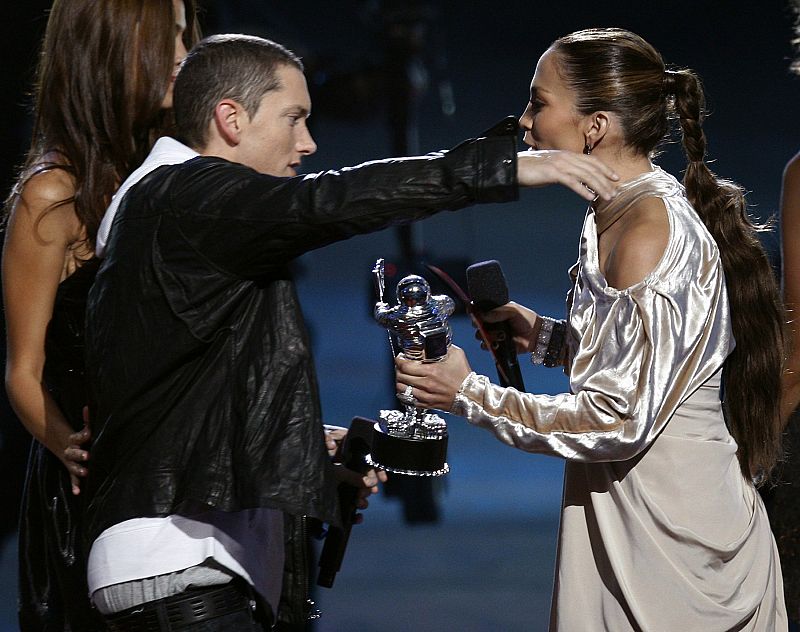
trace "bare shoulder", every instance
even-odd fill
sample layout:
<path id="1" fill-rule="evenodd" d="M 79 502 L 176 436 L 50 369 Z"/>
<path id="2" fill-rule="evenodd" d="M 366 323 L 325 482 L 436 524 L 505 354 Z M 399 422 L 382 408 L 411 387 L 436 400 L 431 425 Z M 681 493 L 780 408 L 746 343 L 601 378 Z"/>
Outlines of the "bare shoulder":
<path id="1" fill-rule="evenodd" d="M 18 191 L 18 196 L 9 209 L 12 223 L 22 226 L 36 227 L 40 237 L 47 241 L 51 239 L 73 241 L 81 233 L 81 224 L 75 212 L 71 200 L 75 192 L 74 180 L 71 174 L 62 168 L 48 168 L 36 172 L 27 179 Z"/>
<path id="2" fill-rule="evenodd" d="M 786 166 L 784 170 L 784 180 L 800 180 L 800 152 L 794 156 L 794 157 L 790 159 Z"/>
<path id="3" fill-rule="evenodd" d="M 75 186 L 73 178 L 67 171 L 61 168 L 50 168 L 37 171 L 26 180 L 19 191 L 20 199 L 28 207 L 32 209 L 39 207 L 46 209 L 60 204 L 71 199 L 75 192 Z"/>
<path id="4" fill-rule="evenodd" d="M 660 198 L 649 197 L 640 200 L 626 213 L 625 222 L 620 231 L 606 266 L 606 278 L 610 285 L 620 289 L 632 286 L 645 278 L 656 266 L 661 259 L 668 243 L 670 231 L 670 227 L 665 204 Z"/>
<path id="5" fill-rule="evenodd" d="M 788 162 L 784 170 L 781 211 L 783 223 L 786 224 L 786 219 L 791 218 L 793 224 L 800 220 L 800 154 L 797 154 Z"/>

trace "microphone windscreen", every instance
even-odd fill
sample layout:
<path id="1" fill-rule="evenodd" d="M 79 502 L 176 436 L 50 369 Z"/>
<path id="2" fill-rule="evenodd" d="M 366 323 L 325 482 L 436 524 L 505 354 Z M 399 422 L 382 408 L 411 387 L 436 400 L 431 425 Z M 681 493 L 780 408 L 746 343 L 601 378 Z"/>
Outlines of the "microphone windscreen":
<path id="1" fill-rule="evenodd" d="M 509 302 L 508 288 L 500 263 L 494 259 L 470 265 L 466 271 L 466 275 L 469 295 L 477 311 L 488 311 Z"/>

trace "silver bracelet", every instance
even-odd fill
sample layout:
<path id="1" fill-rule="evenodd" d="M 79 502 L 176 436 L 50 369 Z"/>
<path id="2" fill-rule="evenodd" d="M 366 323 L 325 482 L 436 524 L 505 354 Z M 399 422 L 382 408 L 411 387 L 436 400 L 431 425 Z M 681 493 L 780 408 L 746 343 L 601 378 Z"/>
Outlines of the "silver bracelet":
<path id="1" fill-rule="evenodd" d="M 559 366 L 562 362 L 563 354 L 566 337 L 566 321 L 562 320 L 555 320 L 551 318 L 539 316 L 542 320 L 536 346 L 534 350 L 531 354 L 531 360 L 534 365 L 542 365 L 549 368 Z"/>
<path id="2" fill-rule="evenodd" d="M 545 359 L 555 323 L 556 321 L 550 317 L 539 316 L 541 322 L 534 350 L 531 354 L 531 360 L 534 365 L 542 365 Z"/>

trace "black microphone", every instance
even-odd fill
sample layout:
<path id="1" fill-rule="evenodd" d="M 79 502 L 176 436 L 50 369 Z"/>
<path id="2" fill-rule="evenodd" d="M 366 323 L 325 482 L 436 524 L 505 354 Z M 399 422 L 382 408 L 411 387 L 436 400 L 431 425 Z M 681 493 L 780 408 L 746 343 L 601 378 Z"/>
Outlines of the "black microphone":
<path id="1" fill-rule="evenodd" d="M 331 588 L 342 563 L 352 527 L 357 516 L 357 488 L 341 482 L 338 490 L 342 519 L 342 527 L 330 526 L 320 556 L 317 584 L 322 587 Z M 374 421 L 361 417 L 354 417 L 342 446 L 342 461 L 347 468 L 364 474 L 370 468 L 364 457 L 371 452 Z"/>
<path id="2" fill-rule="evenodd" d="M 500 263 L 494 259 L 470 265 L 466 271 L 468 290 L 475 311 L 480 313 L 494 309 L 509 302 L 508 288 Z M 489 330 L 495 332 L 494 357 L 501 386 L 510 386 L 520 391 L 525 391 L 524 385 L 511 328 L 507 321 L 498 323 L 485 323 L 484 327 Z"/>

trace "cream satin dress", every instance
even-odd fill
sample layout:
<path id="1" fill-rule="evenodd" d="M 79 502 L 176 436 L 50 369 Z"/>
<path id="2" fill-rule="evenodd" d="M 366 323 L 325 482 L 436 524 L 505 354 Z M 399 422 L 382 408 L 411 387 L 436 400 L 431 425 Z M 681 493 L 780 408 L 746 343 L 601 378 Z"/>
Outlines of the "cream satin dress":
<path id="1" fill-rule="evenodd" d="M 492 432 L 502 441 L 519 449 L 566 458 L 565 478 L 556 575 L 550 629 L 564 632 L 641 631 L 652 632 L 771 631 L 787 629 L 780 564 L 764 506 L 751 481 L 743 477 L 736 457 L 737 445 L 726 428 L 719 399 L 722 363 L 734 346 L 724 276 L 716 244 L 686 198 L 682 185 L 658 167 L 647 173 L 623 185 L 614 201 L 598 211 L 588 210 L 581 239 L 579 261 L 571 272 L 575 282 L 568 299 L 568 349 L 571 393 L 552 396 L 518 392 L 491 384 L 487 378 L 473 373 L 466 379 L 451 411 Z M 671 232 L 663 258 L 644 280 L 622 291 L 608 286 L 598 267 L 598 235 L 643 197 L 657 197 L 665 201 Z"/>

